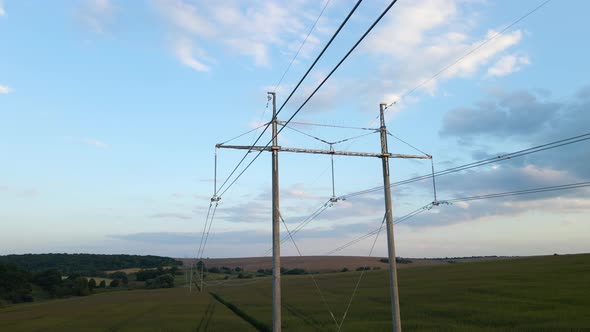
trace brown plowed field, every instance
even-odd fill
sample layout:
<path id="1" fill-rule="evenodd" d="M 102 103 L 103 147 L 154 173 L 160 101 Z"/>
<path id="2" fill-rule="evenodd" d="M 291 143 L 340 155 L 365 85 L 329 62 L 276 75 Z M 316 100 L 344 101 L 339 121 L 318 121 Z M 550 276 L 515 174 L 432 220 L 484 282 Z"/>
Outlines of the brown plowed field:
<path id="1" fill-rule="evenodd" d="M 382 269 L 387 269 L 388 264 L 380 261 L 381 257 L 345 256 L 306 256 L 304 257 L 296 256 L 281 257 L 281 266 L 288 269 L 299 268 L 314 271 L 336 271 L 346 267 L 351 271 L 359 267 L 378 267 Z M 239 267 L 247 271 L 255 271 L 259 269 L 268 269 L 272 268 L 272 257 L 247 257 L 243 258 L 224 258 L 202 259 L 207 267 L 220 267 L 224 266 L 232 268 Z M 419 259 L 409 258 L 413 263 L 405 264 L 397 264 L 397 268 L 406 268 L 416 266 L 435 265 L 448 264 L 447 260 L 441 259 Z M 500 259 L 502 258 L 489 258 L 468 259 L 452 259 L 457 262 L 479 260 Z M 178 259 L 183 261 L 185 265 L 190 265 L 191 262 L 196 263 L 196 259 Z"/>

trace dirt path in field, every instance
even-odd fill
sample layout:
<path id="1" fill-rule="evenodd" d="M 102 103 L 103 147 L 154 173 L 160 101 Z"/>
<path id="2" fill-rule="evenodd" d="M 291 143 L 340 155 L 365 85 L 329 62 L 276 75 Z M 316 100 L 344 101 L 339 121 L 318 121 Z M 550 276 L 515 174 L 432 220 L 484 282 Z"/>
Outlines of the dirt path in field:
<path id="1" fill-rule="evenodd" d="M 205 332 L 208 331 L 208 327 L 211 320 L 215 312 L 216 301 L 212 298 L 211 301 L 207 307 L 207 308 L 202 317 L 196 330 L 196 332 L 201 332 L 201 331 Z"/>

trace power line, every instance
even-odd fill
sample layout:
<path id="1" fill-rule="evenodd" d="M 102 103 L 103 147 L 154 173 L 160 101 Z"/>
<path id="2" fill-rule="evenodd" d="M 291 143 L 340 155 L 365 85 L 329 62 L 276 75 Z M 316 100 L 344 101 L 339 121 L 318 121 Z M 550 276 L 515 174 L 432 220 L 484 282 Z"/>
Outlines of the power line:
<path id="1" fill-rule="evenodd" d="M 325 83 L 342 64 L 373 29 L 397 1 L 398 0 L 393 0 L 365 32 L 355 43 L 344 56 L 330 72 L 320 83 L 299 107 L 284 124 L 265 146 L 265 148 L 269 146 L 273 140 L 290 122 L 301 110 Z M 264 149 L 259 151 L 253 159 L 237 176 L 222 193 L 222 196 L 252 164 L 260 156 Z M 293 93 L 292 93 L 281 107 L 277 113 L 278 115 L 286 103 Z M 252 146 L 248 151 L 251 151 Z M 269 126 L 267 125 L 266 130 Z"/>
<path id="2" fill-rule="evenodd" d="M 213 204 L 212 201 L 209 205 L 209 207 L 206 215 L 206 219 L 202 233 L 200 243 L 199 248 L 197 252 L 197 257 L 199 258 L 200 256 L 204 238 L 205 238 L 205 235 L 208 223 L 209 223 L 209 218 L 211 210 Z"/>
<path id="3" fill-rule="evenodd" d="M 334 145 L 348 141 L 360 138 L 377 133 L 380 130 L 376 129 L 372 132 L 345 138 L 340 140 L 334 141 L 328 141 L 326 140 L 310 134 L 304 131 L 294 128 L 291 126 L 284 126 L 284 127 L 316 140 L 329 145 Z"/>
<path id="4" fill-rule="evenodd" d="M 324 212 L 325 210 L 333 205 L 331 201 L 332 200 L 328 200 L 318 208 L 310 215 L 297 226 L 295 227 L 291 233 L 291 235 L 295 235 L 296 234 L 304 227 Z M 290 235 L 285 235 L 281 240 L 281 244 L 288 240 Z M 272 250 L 272 248 L 270 248 L 262 255 L 264 256 L 268 255 Z"/>
<path id="5" fill-rule="evenodd" d="M 345 244 L 338 247 L 324 254 L 328 256 L 345 249 L 369 237 L 378 233 L 386 227 L 382 222 L 381 226 L 365 234 L 350 241 Z M 432 202 L 428 204 L 423 206 L 401 217 L 395 219 L 394 224 L 398 224 L 415 216 L 429 209 L 430 206 L 432 206 Z"/>
<path id="6" fill-rule="evenodd" d="M 242 137 L 263 127 L 264 126 L 265 126 L 269 123 L 264 123 L 244 133 L 227 140 L 219 144 L 221 144 L 222 145 L 237 139 Z"/>
<path id="7" fill-rule="evenodd" d="M 324 12 L 331 0 L 327 0 L 324 5 L 321 11 L 311 27 L 296 53 L 283 73 L 281 77 L 275 86 L 272 92 L 275 92 L 280 85 L 301 51 L 311 34 Z M 266 107 L 260 119 L 263 119 L 268 109 L 268 101 Z"/>
<path id="8" fill-rule="evenodd" d="M 367 270 L 363 268 L 356 283 L 350 298 L 346 309 L 344 313 L 343 314 L 341 321 L 339 325 L 339 330 L 341 330 L 343 324 L 346 318 L 348 312 L 350 308 L 359 286 L 366 271 Z M 382 228 L 380 228 L 379 233 L 378 231 L 376 235 L 369 252 L 368 257 L 371 257 L 378 239 Z M 382 227 L 386 220 L 387 215 L 384 215 L 381 225 L 382 225 Z"/>
<path id="9" fill-rule="evenodd" d="M 431 155 L 416 147 L 402 139 L 388 131 L 387 130 L 387 134 L 390 136 L 403 143 L 415 150 L 427 156 L 431 156 Z"/>
<path id="10" fill-rule="evenodd" d="M 452 203 L 479 200 L 521 195 L 537 193 L 574 189 L 588 187 L 590 186 L 590 181 L 586 181 L 588 182 L 583 182 L 568 184 L 552 186 L 529 189 L 507 192 L 488 194 L 478 195 L 474 196 L 457 198 L 448 200 L 443 200 L 439 203 Z"/>
<path id="11" fill-rule="evenodd" d="M 434 179 L 434 177 L 453 173 L 476 167 L 482 166 L 491 163 L 510 159 L 550 149 L 575 143 L 587 140 L 590 140 L 590 133 L 586 133 L 568 138 L 555 141 L 506 154 L 459 166 L 425 175 L 420 176 L 397 182 L 391 184 L 390 187 L 395 187 L 427 179 Z M 328 201 L 321 206 L 309 217 L 296 227 L 296 233 L 304 227 L 330 206 Z M 372 188 L 339 196 L 338 199 L 348 199 L 354 197 L 368 194 L 383 190 L 383 186 Z M 415 212 L 429 206 L 428 205 L 415 211 Z M 268 249 L 265 256 L 271 251 Z M 409 216 L 405 216 L 401 218 L 406 218 Z M 286 239 L 283 238 L 282 243 Z M 435 203 L 438 203 L 435 198 Z M 375 233 L 371 233 L 369 236 Z"/>
<path id="12" fill-rule="evenodd" d="M 207 243 L 210 232 L 210 231 L 215 215 L 218 204 L 216 201 L 212 211 L 210 220 L 207 229 L 204 240 L 202 241 L 203 243 L 202 247 L 200 251 L 199 258 L 201 260 L 203 256 L 204 251 Z"/>
<path id="13" fill-rule="evenodd" d="M 332 128 L 348 129 L 365 130 L 369 130 L 371 131 L 380 130 L 377 128 L 360 127 L 348 126 L 333 125 L 323 124 L 318 124 L 314 123 L 302 122 L 291 121 L 291 124 L 309 126 L 327 127 Z"/>
<path id="14" fill-rule="evenodd" d="M 273 90 L 274 93 L 283 80 L 285 76 L 300 53 L 303 47 L 320 19 L 331 0 L 327 0 L 324 5 L 321 11 L 308 32 L 305 38 L 302 42 L 299 48 L 286 69 L 282 75 L 280 79 Z"/>
<path id="15" fill-rule="evenodd" d="M 332 311 L 330 306 L 326 300 L 313 274 L 310 270 L 305 261 L 302 261 L 307 271 L 310 271 L 309 275 L 311 278 L 320 296 L 322 301 L 327 308 L 333 320 L 336 325 L 338 331 L 342 330 L 341 329 L 341 324 L 338 323 Z M 304 257 L 303 256 L 298 246 L 283 217 L 281 213 L 278 214 L 280 218 L 287 231 L 288 235 L 297 251 L 300 257 Z"/>
<path id="16" fill-rule="evenodd" d="M 395 187 L 423 180 L 431 178 L 434 176 L 441 176 L 477 167 L 483 166 L 488 164 L 506 160 L 523 156 L 530 154 L 568 145 L 584 141 L 590 140 L 590 133 L 583 134 L 560 140 L 540 145 L 498 156 L 478 161 L 436 172 L 434 174 L 428 174 L 392 183 L 389 187 Z M 339 197 L 342 198 L 348 198 L 368 194 L 382 190 L 384 186 L 380 186 L 347 194 Z"/>
<path id="17" fill-rule="evenodd" d="M 332 143 L 328 141 L 310 134 L 298 129 L 288 126 L 287 128 L 291 130 L 299 133 L 306 136 L 321 142 L 329 145 Z"/>
<path id="18" fill-rule="evenodd" d="M 303 76 L 291 92 L 280 108 L 276 114 L 278 117 L 278 115 L 314 67 L 325 52 L 356 10 L 362 1 L 363 0 L 358 0 L 355 5 L 335 32 Z M 251 146 L 251 148 L 247 151 L 242 158 L 234 168 L 226 179 L 221 185 L 220 190 L 224 187 L 246 158 L 251 150 L 252 147 L 254 147 L 268 129 L 272 121 L 266 125 L 264 129 L 257 138 Z M 253 161 L 257 159 L 260 153 L 255 156 L 255 157 L 233 181 L 229 184 L 228 188 L 232 186 L 243 173 L 249 168 Z M 227 190 L 227 189 L 223 191 L 224 194 Z"/>
<path id="19" fill-rule="evenodd" d="M 506 27 L 500 31 L 489 37 L 487 39 L 458 58 L 453 62 L 446 66 L 441 69 L 431 77 L 423 81 L 411 89 L 405 92 L 395 101 L 387 105 L 384 110 L 386 110 L 400 101 L 405 97 L 415 92 L 416 90 L 432 81 L 437 77 L 462 61 L 467 57 L 472 54 L 491 41 L 500 36 L 517 24 L 531 15 L 551 1 L 552 0 L 547 0 L 542 3 L 516 20 Z"/>
<path id="20" fill-rule="evenodd" d="M 436 205 L 445 204 L 450 204 L 458 202 L 489 199 L 496 198 L 522 195 L 546 192 L 565 190 L 577 189 L 586 187 L 590 187 L 590 181 L 586 182 L 582 182 L 562 185 L 536 188 L 514 191 L 464 197 L 447 200 L 436 201 Z M 385 227 L 383 225 L 378 228 L 371 231 L 325 254 L 327 255 L 331 255 L 336 252 L 340 251 L 365 239 L 375 234 Z M 429 210 L 435 205 L 434 203 L 430 203 L 396 220 L 395 224 L 401 223 L 427 210 Z"/>

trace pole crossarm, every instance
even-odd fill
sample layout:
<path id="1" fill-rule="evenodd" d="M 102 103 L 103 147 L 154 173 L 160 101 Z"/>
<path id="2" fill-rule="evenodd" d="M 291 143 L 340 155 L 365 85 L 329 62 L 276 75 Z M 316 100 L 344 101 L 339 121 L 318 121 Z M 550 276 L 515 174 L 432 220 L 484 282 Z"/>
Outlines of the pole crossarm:
<path id="1" fill-rule="evenodd" d="M 384 153 L 356 152 L 349 151 L 327 150 L 317 149 L 295 148 L 283 147 L 279 146 L 274 148 L 282 152 L 305 153 L 314 154 L 337 155 L 347 156 L 364 157 L 370 157 L 383 158 Z M 229 145 L 217 144 L 216 147 L 218 148 L 237 149 L 257 151 L 272 151 L 274 147 L 270 146 L 266 147 L 262 146 L 243 146 Z M 389 158 L 416 159 L 431 159 L 433 156 L 425 155 L 392 154 L 390 153 L 385 154 Z"/>

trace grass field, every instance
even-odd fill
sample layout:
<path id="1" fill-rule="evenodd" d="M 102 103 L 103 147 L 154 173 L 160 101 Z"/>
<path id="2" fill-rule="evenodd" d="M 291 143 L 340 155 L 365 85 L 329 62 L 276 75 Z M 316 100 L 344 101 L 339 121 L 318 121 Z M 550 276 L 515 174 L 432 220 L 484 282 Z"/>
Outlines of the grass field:
<path id="1" fill-rule="evenodd" d="M 98 294 L 86 297 L 78 297 L 39 303 L 22 304 L 0 309 L 0 331 L 256 331 L 253 327 L 207 294 L 188 294 L 185 287 L 172 289 L 122 291 Z"/>
<path id="2" fill-rule="evenodd" d="M 550 329 L 590 328 L 590 255 L 572 255 L 568 256 L 553 256 L 411 268 L 400 270 L 399 275 L 402 324 L 405 331 L 433 330 L 472 331 L 507 330 L 523 329 L 527 330 Z M 283 278 L 283 323 L 285 330 L 298 331 L 334 331 L 336 326 L 308 275 Z M 343 331 L 391 331 L 388 279 L 387 270 L 366 272 L 342 328 Z M 209 289 L 224 299 L 243 309 L 250 315 L 267 324 L 271 325 L 271 296 L 270 281 L 261 281 L 244 287 L 234 286 L 230 283 Z M 316 279 L 335 317 L 340 321 L 360 272 L 344 273 L 316 275 Z"/>
<path id="3" fill-rule="evenodd" d="M 446 330 L 450 331 L 559 330 L 590 329 L 590 255 L 567 255 L 418 267 L 399 270 L 402 319 L 404 331 Z M 121 291 L 67 299 L 28 304 L 21 304 L 0 309 L 0 331 L 253 331 L 253 327 L 208 294 L 188 294 L 186 285 L 172 289 Z M 335 331 L 335 325 L 308 275 L 283 277 L 283 331 Z M 391 331 L 388 279 L 387 270 L 366 271 L 341 331 Z M 271 325 L 271 290 L 269 278 L 230 280 L 220 285 L 210 286 L 207 290 L 218 294 L 224 302 L 232 304 L 247 315 L 267 326 Z M 341 318 L 360 272 L 349 272 L 314 275 L 336 318 Z"/>

